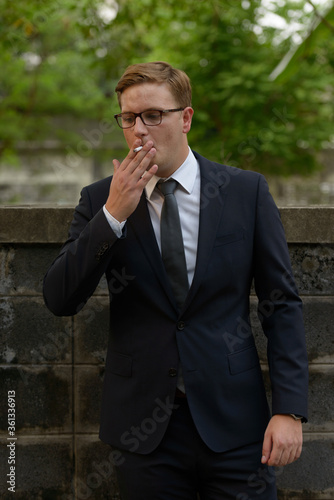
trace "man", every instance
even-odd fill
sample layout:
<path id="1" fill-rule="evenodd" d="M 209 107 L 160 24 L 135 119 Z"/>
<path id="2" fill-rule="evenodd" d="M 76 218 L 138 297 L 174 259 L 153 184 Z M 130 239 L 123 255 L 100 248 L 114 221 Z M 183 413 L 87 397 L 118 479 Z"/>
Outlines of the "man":
<path id="1" fill-rule="evenodd" d="M 129 152 L 122 163 L 114 159 L 114 176 L 85 187 L 75 213 L 67 241 L 45 277 L 44 294 L 47 306 L 55 315 L 74 315 L 81 309 L 93 293 L 104 273 L 108 281 L 110 294 L 110 330 L 103 395 L 100 438 L 119 452 L 116 468 L 123 500 L 196 499 L 198 494 L 202 500 L 230 499 L 247 500 L 251 498 L 271 500 L 276 499 L 275 474 L 269 466 L 285 466 L 300 457 L 302 445 L 302 420 L 307 420 L 307 364 L 301 303 L 293 281 L 286 242 L 278 211 L 270 195 L 263 176 L 211 162 L 189 149 L 187 137 L 192 122 L 191 89 L 187 75 L 164 62 L 130 65 L 116 87 L 121 111 L 115 118 L 123 129 Z M 260 367 L 249 320 L 249 294 L 253 281 L 259 301 L 259 315 L 268 343 L 268 358 L 272 390 L 272 418 L 269 413 Z M 120 286 L 115 286 L 115 275 L 122 277 Z M 172 185 L 176 192 L 165 193 Z M 183 265 L 186 283 L 182 283 Z"/>

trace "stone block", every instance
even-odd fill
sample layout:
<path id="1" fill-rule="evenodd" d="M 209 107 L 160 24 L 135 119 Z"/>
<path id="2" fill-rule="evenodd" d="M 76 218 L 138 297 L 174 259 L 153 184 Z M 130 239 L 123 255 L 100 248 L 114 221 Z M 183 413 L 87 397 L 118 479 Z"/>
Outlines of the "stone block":
<path id="1" fill-rule="evenodd" d="M 80 313 L 78 313 L 74 320 L 75 344 L 74 353 L 75 363 L 99 364 L 105 363 L 109 328 L 109 298 L 100 296 L 91 298 Z"/>
<path id="2" fill-rule="evenodd" d="M 114 466 L 117 461 L 121 459 L 118 452 L 112 451 L 110 447 L 99 440 L 97 435 L 85 436 L 76 436 L 76 459 L 77 467 L 76 490 L 76 500 L 83 500 L 89 499 L 100 500 L 104 500 L 107 498 L 110 500 L 120 500 Z"/>
<path id="3" fill-rule="evenodd" d="M 35 364 L 66 363 L 70 364 L 72 361 L 72 335 L 71 318 L 61 318 L 53 316 L 47 309 L 41 297 L 11 297 L 6 297 L 0 298 L 0 323 L 2 326 L 0 345 L 0 363 L 22 363 Z"/>
<path id="4" fill-rule="evenodd" d="M 311 364 L 309 376 L 309 422 L 304 427 L 305 431 L 322 432 L 334 432 L 334 365 L 322 365 L 312 366 Z"/>
<path id="5" fill-rule="evenodd" d="M 100 412 L 102 396 L 102 385 L 104 373 L 104 367 L 98 366 L 77 366 L 75 369 L 75 382 L 74 386 L 75 408 L 75 417 L 76 431 L 84 433 L 98 433 L 100 420 Z"/>
<path id="6" fill-rule="evenodd" d="M 289 248 L 295 280 L 300 294 L 303 295 L 334 295 L 334 244 L 304 244 L 306 245 L 290 244 Z"/>
<path id="7" fill-rule="evenodd" d="M 304 317 L 306 336 L 307 350 L 310 363 L 334 363 L 334 338 L 333 334 L 334 316 L 334 297 L 303 297 L 304 310 Z"/>
<path id="8" fill-rule="evenodd" d="M 8 294 L 15 293 L 14 281 L 15 269 L 13 263 L 15 255 L 15 251 L 13 247 L 4 246 L 0 246 L 0 295 L 4 295 Z"/>
<path id="9" fill-rule="evenodd" d="M 334 340 L 333 335 L 334 313 L 334 297 L 303 296 L 303 311 L 308 357 L 310 363 L 334 363 Z M 263 333 L 256 311 L 257 305 L 257 299 L 252 296 L 251 303 L 251 320 L 257 347 L 261 361 L 266 362 L 267 339 Z"/>
<path id="10" fill-rule="evenodd" d="M 19 437 L 15 446 L 15 493 L 8 491 L 8 487 L 6 475 L 4 475 L 9 473 L 8 456 L 8 449 L 4 445 L 0 449 L 0 460 L 2 464 L 7 464 L 4 468 L 5 473 L 0 475 L 0 496 L 2 500 L 11 500 L 14 498 L 20 500 L 56 500 L 73 499 L 72 489 L 73 465 L 73 453 L 72 438 L 63 436 L 45 437 L 35 437 Z"/>
<path id="11" fill-rule="evenodd" d="M 0 243 L 58 243 L 66 239 L 67 229 L 72 219 L 74 210 L 73 208 L 61 207 L 52 208 L 46 207 L 34 207 L 30 206 L 20 207 L 0 207 Z"/>
<path id="12" fill-rule="evenodd" d="M 53 433 L 69 433 L 73 432 L 72 423 L 72 370 L 70 366 L 38 366 L 30 367 L 22 365 L 2 367 L 0 371 L 0 385 L 2 389 L 0 393 L 0 406 L 3 410 L 0 415 L 0 432 L 7 433 L 7 399 L 8 391 L 15 391 L 16 407 L 16 430 L 18 434 L 30 435 L 44 433 L 49 435 Z"/>
<path id="13" fill-rule="evenodd" d="M 305 243 L 312 243 L 316 242 L 321 243 L 334 243 L 334 207 L 296 207 L 290 208 L 286 207 L 280 209 L 282 221 L 285 230 L 286 236 L 288 242 Z"/>
<path id="14" fill-rule="evenodd" d="M 8 246 L 2 246 L 0 252 L 0 295 L 42 295 L 42 289 L 44 276 L 51 264 L 58 254 L 60 249 L 60 245 L 50 246 L 41 245 L 35 246 L 27 246 L 12 245 Z"/>
<path id="15" fill-rule="evenodd" d="M 60 243 L 66 239 L 67 231 L 73 217 L 74 205 L 67 207 L 50 207 L 24 206 L 0 207 L 0 243 Z M 310 242 L 333 243 L 334 225 L 334 207 L 282 207 L 280 210 L 283 224 L 288 242 L 305 243 Z M 106 169 L 109 175 L 110 164 Z"/>

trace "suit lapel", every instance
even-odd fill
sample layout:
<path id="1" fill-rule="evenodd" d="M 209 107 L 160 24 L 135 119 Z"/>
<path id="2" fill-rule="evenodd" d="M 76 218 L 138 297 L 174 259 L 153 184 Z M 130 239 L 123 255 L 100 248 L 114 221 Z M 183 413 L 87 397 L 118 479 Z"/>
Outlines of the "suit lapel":
<path id="1" fill-rule="evenodd" d="M 201 189 L 200 212 L 199 230 L 197 254 L 195 273 L 189 293 L 184 306 L 187 307 L 196 293 L 205 274 L 206 269 L 211 256 L 211 252 L 213 247 L 225 204 L 227 179 L 225 172 L 218 170 L 215 164 L 207 160 L 196 153 L 194 153 L 199 162 L 201 175 Z"/>

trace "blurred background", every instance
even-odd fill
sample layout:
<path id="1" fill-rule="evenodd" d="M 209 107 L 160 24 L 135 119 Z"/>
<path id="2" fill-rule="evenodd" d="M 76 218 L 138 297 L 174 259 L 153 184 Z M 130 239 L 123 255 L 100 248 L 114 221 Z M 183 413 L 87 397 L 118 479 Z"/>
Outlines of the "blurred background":
<path id="1" fill-rule="evenodd" d="M 278 206 L 334 206 L 334 0 L 287 0 L 105 0 L 0 0 L 0 205 L 76 205 L 83 186 L 112 173 L 112 158 L 122 159 L 126 155 L 125 140 L 113 117 L 119 110 L 114 91 L 118 79 L 129 64 L 158 60 L 166 61 L 187 72 L 192 81 L 194 116 L 189 142 L 193 149 L 215 161 L 264 173 Z"/>

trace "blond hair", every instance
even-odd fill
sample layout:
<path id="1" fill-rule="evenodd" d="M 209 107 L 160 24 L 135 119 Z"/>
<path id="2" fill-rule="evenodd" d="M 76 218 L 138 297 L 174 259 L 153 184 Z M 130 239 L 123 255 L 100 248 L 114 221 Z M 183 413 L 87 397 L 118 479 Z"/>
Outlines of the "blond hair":
<path id="1" fill-rule="evenodd" d="M 118 83 L 115 90 L 117 94 L 119 104 L 121 108 L 121 95 L 126 89 L 133 85 L 144 83 L 166 83 L 169 87 L 172 94 L 175 98 L 178 106 L 185 108 L 191 105 L 191 86 L 189 77 L 181 70 L 174 68 L 169 63 L 157 61 L 159 62 L 140 63 L 132 65 L 127 68 Z"/>

